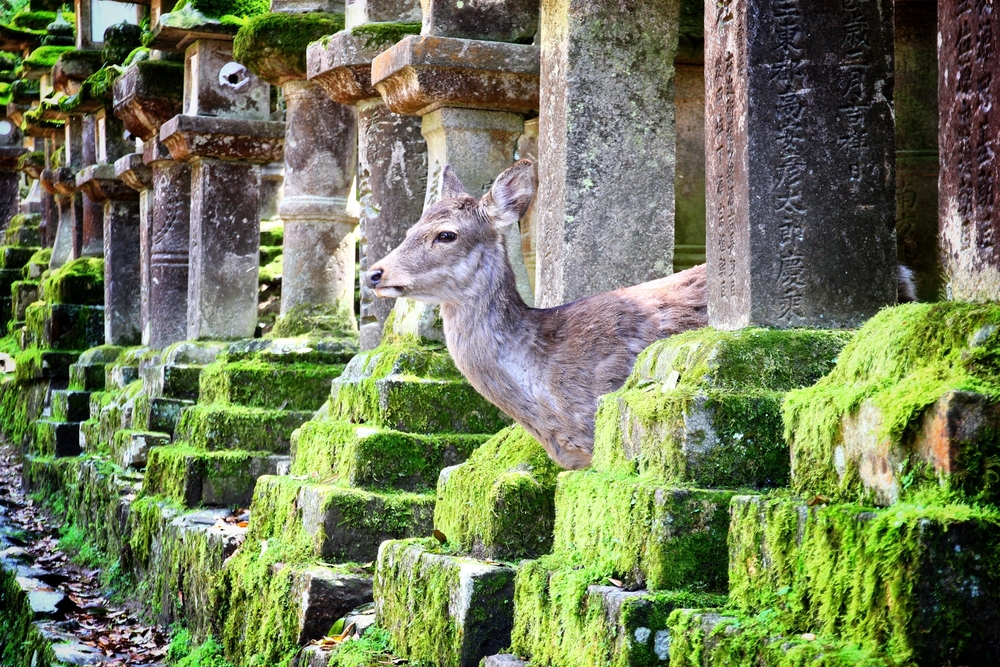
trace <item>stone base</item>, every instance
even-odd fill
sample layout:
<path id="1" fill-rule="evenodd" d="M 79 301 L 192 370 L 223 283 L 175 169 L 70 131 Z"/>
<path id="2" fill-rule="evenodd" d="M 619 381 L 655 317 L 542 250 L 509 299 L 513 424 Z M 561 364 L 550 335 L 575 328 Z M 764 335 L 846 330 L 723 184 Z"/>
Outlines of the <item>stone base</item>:
<path id="1" fill-rule="evenodd" d="M 25 341 L 26 345 L 58 350 L 84 350 L 101 344 L 104 340 L 104 308 L 99 306 L 81 306 L 38 302 L 27 308 Z"/>
<path id="2" fill-rule="evenodd" d="M 432 540 L 388 541 L 381 545 L 377 560 L 374 586 L 377 623 L 391 633 L 393 646 L 400 656 L 412 661 L 425 661 L 443 667 L 478 667 L 482 658 L 495 653 L 509 644 L 514 610 L 514 570 L 507 566 L 484 563 L 476 560 L 434 553 L 433 546 L 438 542 Z"/>
<path id="3" fill-rule="evenodd" d="M 208 405 L 195 405 L 183 410 L 176 428 L 177 439 L 185 441 L 200 449 L 213 450 L 239 449 L 247 451 L 268 451 L 278 454 L 289 453 L 292 432 L 312 417 L 313 413 L 308 411 L 288 411 L 238 406 Z"/>
<path id="4" fill-rule="evenodd" d="M 73 457 L 81 454 L 79 432 L 80 424 L 76 422 L 61 422 L 46 420 L 38 420 L 35 424 L 35 438 L 32 453 L 39 456 L 62 457 Z"/>
<path id="5" fill-rule="evenodd" d="M 275 474 L 283 457 L 274 456 L 267 452 L 222 451 L 208 452 L 183 445 L 157 447 L 149 450 L 144 486 L 145 493 L 169 498 L 193 508 L 203 505 L 220 507 L 249 506 L 258 476 Z"/>

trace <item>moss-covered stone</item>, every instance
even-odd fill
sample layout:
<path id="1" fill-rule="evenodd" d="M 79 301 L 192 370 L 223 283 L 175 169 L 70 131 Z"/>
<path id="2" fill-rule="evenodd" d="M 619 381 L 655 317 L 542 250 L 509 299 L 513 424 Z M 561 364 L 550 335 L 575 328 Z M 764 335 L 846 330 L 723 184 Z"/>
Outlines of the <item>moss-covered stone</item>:
<path id="1" fill-rule="evenodd" d="M 546 667 L 569 665 L 576 667 L 649 667 L 666 665 L 671 660 L 670 647 L 671 643 L 667 620 L 673 610 L 684 607 L 702 607 L 724 604 L 725 596 L 679 591 L 652 593 L 648 591 L 628 591 L 608 584 L 608 578 L 595 569 L 567 567 L 565 560 L 558 556 L 547 556 L 537 560 L 523 562 L 518 566 L 515 591 L 516 616 L 512 638 L 512 648 L 517 654 L 529 657 L 531 664 Z"/>
<path id="2" fill-rule="evenodd" d="M 305 336 L 315 337 L 324 336 L 349 337 L 356 341 L 357 325 L 353 310 L 336 305 L 307 305 L 293 308 L 278 318 L 268 336 L 275 338 Z M 260 269 L 260 283 L 265 284 L 272 284 L 280 281 L 283 269 L 283 255 L 280 255 Z"/>
<path id="3" fill-rule="evenodd" d="M 945 302 L 905 305 L 881 311 L 862 328 L 840 356 L 836 368 L 814 386 L 789 393 L 784 408 L 786 435 L 792 449 L 793 487 L 803 495 L 819 494 L 837 500 L 875 500 L 883 504 L 938 486 L 974 500 L 996 502 L 1000 498 L 996 470 L 1000 442 L 1000 305 Z M 960 394 L 951 411 L 949 394 Z M 940 419 L 933 413 L 941 407 Z"/>
<path id="4" fill-rule="evenodd" d="M 104 45 L 101 53 L 102 61 L 107 64 L 118 65 L 122 64 L 135 49 L 141 46 L 142 27 L 124 21 L 106 28 L 104 34 Z"/>
<path id="5" fill-rule="evenodd" d="M 162 447 L 170 444 L 170 438 L 169 434 L 129 429 L 124 429 L 114 432 L 110 444 L 110 452 L 113 459 L 118 465 L 125 469 L 141 470 L 147 465 L 149 453 L 154 447 Z"/>
<path id="6" fill-rule="evenodd" d="M 218 19 L 229 16 L 234 17 L 248 17 L 268 12 L 269 6 L 267 0 L 181 0 L 173 7 L 173 12 L 178 12 L 186 8 L 190 8 L 208 17 Z"/>
<path id="7" fill-rule="evenodd" d="M 41 235 L 39 227 L 41 220 L 41 214 L 17 214 L 10 221 L 5 232 L 4 241 L 6 245 L 37 248 L 42 245 Z M 29 153 L 22 157 L 19 161 L 19 166 L 23 162 Z"/>
<path id="8" fill-rule="evenodd" d="M 34 280 L 40 279 L 44 272 L 48 267 L 51 259 L 52 249 L 50 248 L 37 249 L 23 268 L 23 274 L 25 279 Z"/>
<path id="9" fill-rule="evenodd" d="M 22 68 L 24 71 L 36 69 L 46 70 L 54 67 L 60 56 L 75 50 L 73 46 L 42 46 L 32 51 L 23 61 Z"/>
<path id="10" fill-rule="evenodd" d="M 750 617 L 712 610 L 678 609 L 669 618 L 669 662 L 674 667 L 887 667 L 898 663 L 880 657 L 875 653 L 834 637 L 792 632 L 777 622 L 773 614 L 764 613 Z"/>
<path id="11" fill-rule="evenodd" d="M 334 476 L 351 486 L 428 491 L 435 487 L 440 472 L 444 467 L 460 463 L 491 436 L 471 434 L 419 435 L 355 425 L 348 422 L 318 420 L 306 422 L 292 437 L 292 474 L 324 479 Z"/>
<path id="12" fill-rule="evenodd" d="M 179 444 L 166 447 L 155 447 L 149 450 L 144 485 L 144 493 L 174 500 L 191 508 L 202 506 L 245 506 L 250 503 L 258 476 L 275 474 L 279 460 L 269 452 L 253 452 L 230 450 L 206 452 L 184 444 Z"/>
<path id="13" fill-rule="evenodd" d="M 7 269 L 20 269 L 24 267 L 38 249 L 34 247 L 28 247 L 8 245 L 0 247 L 0 268 Z"/>
<path id="14" fill-rule="evenodd" d="M 380 428 L 417 433 L 494 433 L 510 423 L 510 419 L 478 394 L 464 379 L 443 347 L 431 347 L 404 340 L 387 344 L 356 356 L 333 385 L 329 414 L 331 418 Z"/>
<path id="15" fill-rule="evenodd" d="M 380 547 L 376 566 L 374 588 L 377 622 L 391 634 L 393 647 L 400 656 L 415 662 L 425 662 L 443 667 L 475 667 L 483 657 L 496 653 L 508 645 L 513 619 L 514 570 L 508 567 L 434 552 L 436 540 L 387 541 Z"/>
<path id="16" fill-rule="evenodd" d="M 238 406 L 196 405 L 182 411 L 177 426 L 177 437 L 199 448 L 207 450 L 238 449 L 253 451 L 267 451 L 284 454 L 289 452 L 292 432 L 313 416 L 311 412 L 276 410 Z"/>
<path id="17" fill-rule="evenodd" d="M 80 422 L 88 419 L 90 415 L 89 400 L 90 392 L 67 390 L 54 390 L 51 394 L 51 410 L 53 420 L 61 422 Z"/>
<path id="18" fill-rule="evenodd" d="M 77 258 L 50 273 L 41 281 L 41 298 L 50 304 L 104 305 L 104 258 Z"/>
<path id="19" fill-rule="evenodd" d="M 692 484 L 708 488 L 778 487 L 788 483 L 789 465 L 780 412 L 784 391 L 813 383 L 831 369 L 850 334 L 838 331 L 746 329 L 730 333 L 703 328 L 654 343 L 641 354 L 631 375 L 620 390 L 602 398 L 597 412 L 593 466 L 599 470 L 649 474 L 673 484 Z"/>
<path id="20" fill-rule="evenodd" d="M 79 423 L 71 423 L 48 420 L 37 420 L 35 424 L 35 437 L 30 452 L 35 455 L 55 458 L 80 455 L 81 451 L 79 443 Z"/>
<path id="21" fill-rule="evenodd" d="M 561 470 L 547 455 L 542 447 L 521 426 L 513 426 L 501 432 L 479 447 L 465 463 L 444 472 L 438 485 L 435 524 L 456 548 L 484 558 L 510 560 L 546 553 L 551 548 L 556 476 Z"/>
<path id="22" fill-rule="evenodd" d="M 31 304 L 38 300 L 39 290 L 39 284 L 34 281 L 19 280 L 11 283 L 11 315 L 14 320 L 23 322 L 26 316 L 27 307 Z"/>
<path id="23" fill-rule="evenodd" d="M 133 426 L 138 429 L 171 434 L 175 431 L 182 410 L 194 405 L 193 401 L 180 399 L 174 399 L 159 397 L 150 397 L 144 393 L 136 396 L 133 411 Z"/>
<path id="24" fill-rule="evenodd" d="M 85 306 L 61 304 L 51 304 L 39 300 L 26 309 L 26 323 L 25 342 L 29 346 L 58 350 L 84 350 L 101 344 L 104 340 L 104 309 L 100 306 Z"/>
<path id="25" fill-rule="evenodd" d="M 142 379 L 144 390 L 147 396 L 192 401 L 197 400 L 199 396 L 199 383 L 204 367 L 199 365 L 187 364 L 159 364 L 136 369 Z"/>
<path id="26" fill-rule="evenodd" d="M 343 365 L 337 364 L 324 365 L 303 363 L 280 364 L 254 359 L 234 362 L 217 362 L 205 367 L 200 378 L 200 399 L 202 403 L 230 404 L 264 408 L 298 410 L 317 410 L 328 395 L 331 381 L 342 373 Z"/>
<path id="27" fill-rule="evenodd" d="M 125 349 L 115 345 L 102 345 L 90 349 L 81 354 L 76 363 L 70 366 L 69 373 L 70 382 L 69 389 L 77 391 L 90 392 L 103 390 L 105 386 L 105 370 L 108 365 L 116 361 Z"/>
<path id="28" fill-rule="evenodd" d="M 29 667 L 56 664 L 56 657 L 49 642 L 34 623 L 34 615 L 26 593 L 19 587 L 14 569 L 8 570 L 4 564 L 0 562 L 0 609 L 4 609 L 0 616 L 0 635 L 3 639 L 0 643 L 0 664 L 12 667 Z"/>
<path id="29" fill-rule="evenodd" d="M 383 47 L 394 44 L 407 35 L 420 33 L 422 26 L 421 22 L 375 22 L 358 25 L 351 29 L 351 35 L 367 38 L 363 48 L 372 49 Z"/>
<path id="30" fill-rule="evenodd" d="M 342 30 L 344 26 L 343 14 L 312 13 L 300 14 L 278 13 L 268 13 L 253 17 L 241 28 L 234 39 L 233 46 L 234 58 L 248 66 L 255 74 L 274 85 L 280 85 L 286 81 L 306 78 L 306 49 L 309 43 Z"/>
<path id="31" fill-rule="evenodd" d="M 355 334 L 340 332 L 341 335 L 319 336 L 304 335 L 290 338 L 275 337 L 255 339 L 247 339 L 233 342 L 217 357 L 218 361 L 225 361 L 229 362 L 254 360 L 272 363 L 303 364 L 345 364 L 358 353 L 358 341 Z"/>
<path id="32" fill-rule="evenodd" d="M 771 608 L 792 631 L 839 637 L 870 651 L 883 651 L 894 664 L 985 664 L 1000 655 L 1000 639 L 992 629 L 1000 620 L 1000 516 L 995 509 L 967 505 L 901 504 L 879 511 L 866 511 L 856 505 L 814 505 L 780 494 L 734 498 L 730 539 L 730 601 L 737 609 L 752 613 Z"/>

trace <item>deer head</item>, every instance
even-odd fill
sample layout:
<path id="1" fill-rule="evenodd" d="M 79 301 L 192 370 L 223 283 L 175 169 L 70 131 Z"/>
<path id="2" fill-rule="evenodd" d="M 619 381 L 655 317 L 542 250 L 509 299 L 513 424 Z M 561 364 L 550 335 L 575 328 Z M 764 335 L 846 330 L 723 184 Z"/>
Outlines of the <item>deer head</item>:
<path id="1" fill-rule="evenodd" d="M 476 297 L 485 272 L 495 270 L 511 272 L 501 234 L 505 227 L 516 224 L 529 207 L 535 191 L 534 165 L 526 159 L 514 164 L 497 177 L 490 190 L 478 200 L 468 195 L 450 165 L 442 170 L 441 200 L 427 208 L 418 222 L 408 230 L 405 240 L 367 272 L 363 278 L 378 296 L 390 298 L 405 297 L 432 303 L 457 303 Z"/>

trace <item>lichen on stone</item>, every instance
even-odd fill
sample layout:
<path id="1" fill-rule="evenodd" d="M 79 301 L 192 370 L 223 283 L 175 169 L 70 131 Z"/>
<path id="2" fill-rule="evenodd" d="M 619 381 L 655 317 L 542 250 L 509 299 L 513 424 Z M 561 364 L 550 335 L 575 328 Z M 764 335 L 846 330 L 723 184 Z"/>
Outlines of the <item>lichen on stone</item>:
<path id="1" fill-rule="evenodd" d="M 374 22 L 355 26 L 350 33 L 355 36 L 362 36 L 367 38 L 364 47 L 371 49 L 392 45 L 408 35 L 420 33 L 422 26 L 421 22 Z"/>

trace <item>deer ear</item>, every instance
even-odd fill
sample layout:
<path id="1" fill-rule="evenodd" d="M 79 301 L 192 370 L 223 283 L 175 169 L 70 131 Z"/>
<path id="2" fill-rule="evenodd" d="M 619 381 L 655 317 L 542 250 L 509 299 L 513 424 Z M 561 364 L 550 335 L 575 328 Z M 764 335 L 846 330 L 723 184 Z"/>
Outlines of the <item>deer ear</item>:
<path id="1" fill-rule="evenodd" d="M 462 184 L 450 164 L 444 167 L 441 174 L 441 178 L 440 189 L 441 199 L 447 199 L 462 196 L 467 194 Z"/>
<path id="2" fill-rule="evenodd" d="M 518 223 L 529 207 L 534 196 L 536 184 L 534 164 L 528 160 L 521 160 L 510 167 L 497 177 L 489 192 L 481 199 L 484 209 L 496 226 L 501 228 Z"/>

